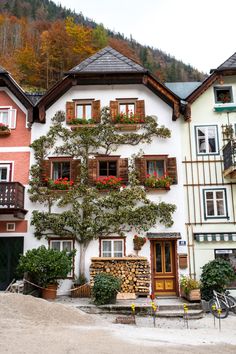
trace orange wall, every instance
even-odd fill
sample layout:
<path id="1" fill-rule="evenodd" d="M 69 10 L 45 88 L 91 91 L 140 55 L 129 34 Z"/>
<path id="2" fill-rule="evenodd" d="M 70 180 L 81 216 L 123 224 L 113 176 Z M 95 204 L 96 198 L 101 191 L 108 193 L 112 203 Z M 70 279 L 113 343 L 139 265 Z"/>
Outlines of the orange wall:
<path id="1" fill-rule="evenodd" d="M 14 162 L 13 171 L 13 177 L 12 181 L 15 182 L 19 182 L 23 184 L 28 184 L 29 180 L 29 176 L 30 156 L 30 152 L 0 152 L 0 163 L 4 161 L 12 161 Z"/>
<path id="2" fill-rule="evenodd" d="M 28 226 L 28 222 L 25 220 L 19 221 L 15 221 L 9 220 L 11 221 L 1 221 L 0 226 L 0 232 L 3 233 L 21 232 L 27 232 Z M 6 231 L 7 222 L 8 223 L 15 223 L 15 231 Z"/>
<path id="3" fill-rule="evenodd" d="M 25 146 L 29 146 L 30 142 L 31 133 L 29 129 L 26 128 L 26 118 L 25 114 L 8 95 L 5 91 L 0 91 L 0 106 L 12 106 L 12 108 L 17 110 L 16 123 L 16 129 L 12 129 L 10 135 L 8 136 L 0 136 L 0 147 L 8 147 Z"/>

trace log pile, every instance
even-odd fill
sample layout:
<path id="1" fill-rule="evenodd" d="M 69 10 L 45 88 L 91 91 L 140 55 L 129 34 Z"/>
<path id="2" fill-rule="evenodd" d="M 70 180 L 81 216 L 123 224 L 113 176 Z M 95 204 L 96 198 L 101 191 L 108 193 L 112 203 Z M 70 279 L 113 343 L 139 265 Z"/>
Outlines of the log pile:
<path id="1" fill-rule="evenodd" d="M 128 293 L 134 293 L 137 295 L 148 295 L 150 291 L 150 266 L 146 258 L 142 257 L 126 257 L 122 258 L 91 258 L 90 275 L 90 283 L 92 287 L 94 283 L 94 278 L 96 274 L 101 273 L 106 273 L 122 279 L 121 292 Z"/>

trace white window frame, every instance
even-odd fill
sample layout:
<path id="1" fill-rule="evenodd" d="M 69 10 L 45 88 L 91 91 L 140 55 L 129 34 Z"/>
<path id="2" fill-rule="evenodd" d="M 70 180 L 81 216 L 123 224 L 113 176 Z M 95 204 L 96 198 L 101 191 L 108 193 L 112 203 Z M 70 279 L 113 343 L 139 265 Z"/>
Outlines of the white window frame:
<path id="1" fill-rule="evenodd" d="M 118 238 L 111 238 L 107 239 L 101 239 L 101 257 L 105 258 L 120 258 L 124 257 L 124 239 Z M 117 257 L 119 256 L 115 255 L 114 250 L 114 242 L 117 241 L 121 242 L 122 246 L 122 255 L 121 257 Z M 105 242 L 111 242 L 111 255 L 109 256 L 104 256 L 103 243 Z"/>
<path id="2" fill-rule="evenodd" d="M 1 180 L 1 175 L 0 178 L 0 182 L 10 182 L 11 178 L 11 164 L 9 163 L 1 163 L 0 161 L 0 168 L 6 168 L 7 170 L 7 176 L 6 180 Z"/>
<path id="3" fill-rule="evenodd" d="M 0 106 L 0 119 L 0 123 L 6 124 L 9 128 L 10 129 L 15 129 L 16 127 L 16 118 L 17 110 L 12 108 L 11 106 Z M 8 114 L 7 121 L 8 119 L 7 123 L 3 122 L 2 114 L 3 112 L 7 112 Z"/>
<path id="4" fill-rule="evenodd" d="M 13 232 L 17 231 L 16 230 L 16 223 L 7 223 L 6 226 L 6 231 Z"/>
<path id="5" fill-rule="evenodd" d="M 55 243 L 60 243 L 60 250 L 58 251 L 62 252 L 63 250 L 63 244 L 64 242 L 71 243 L 71 251 L 66 253 L 68 254 L 74 250 L 74 241 L 70 239 L 56 239 L 53 238 L 49 239 L 49 248 L 51 249 L 55 249 L 52 246 L 52 245 L 55 241 Z M 73 277 L 74 260 L 73 258 L 72 262 L 72 266 L 71 271 L 67 274 L 67 278 L 69 278 Z"/>
<path id="6" fill-rule="evenodd" d="M 227 106 L 234 105 L 234 98 L 233 89 L 231 85 L 221 85 L 219 86 L 214 86 L 214 98 L 215 106 Z M 230 102 L 217 102 L 217 90 L 228 90 L 230 92 L 231 100 Z"/>
<path id="7" fill-rule="evenodd" d="M 203 195 L 204 209 L 205 219 L 228 218 L 227 200 L 226 189 L 224 188 L 216 188 L 214 189 L 203 189 Z M 213 200 L 213 203 L 214 215 L 208 215 L 207 205 L 207 201 L 209 200 Z M 217 201 L 220 201 L 218 200 L 223 200 L 224 212 L 224 214 L 217 214 Z M 213 193 L 213 199 L 207 199 L 207 198 L 206 194 L 209 192 Z M 223 198 L 217 199 L 216 194 L 218 192 L 222 192 L 223 194 Z"/>
<path id="8" fill-rule="evenodd" d="M 197 125 L 199 126 L 195 126 L 195 137 L 196 145 L 197 155 L 215 155 L 219 154 L 219 150 L 218 131 L 218 126 L 216 125 Z M 215 128 L 215 142 L 216 150 L 215 152 L 211 152 L 209 148 L 209 143 L 208 145 L 209 137 L 209 128 Z M 198 135 L 198 130 L 201 130 L 205 130 L 205 144 L 206 152 L 202 152 L 200 151 L 200 147 L 199 140 L 203 138 L 199 136 Z"/>

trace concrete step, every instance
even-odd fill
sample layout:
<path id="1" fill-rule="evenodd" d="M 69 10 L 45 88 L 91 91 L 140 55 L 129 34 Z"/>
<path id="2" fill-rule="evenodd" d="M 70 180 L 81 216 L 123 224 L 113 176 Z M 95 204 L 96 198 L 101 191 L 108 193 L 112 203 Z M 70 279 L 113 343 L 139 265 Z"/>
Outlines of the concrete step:
<path id="1" fill-rule="evenodd" d="M 89 305 L 75 306 L 86 313 L 94 314 L 105 313 L 124 315 L 131 315 L 131 306 L 119 305 L 113 304 L 115 305 L 105 305 L 99 306 Z M 164 306 L 160 306 L 157 312 L 157 317 L 176 318 L 178 317 L 182 319 L 184 315 L 183 306 L 179 305 L 172 305 L 170 306 L 166 305 Z M 203 311 L 199 305 L 200 304 L 192 304 L 188 309 L 188 319 L 195 319 L 203 317 Z M 151 305 L 135 305 L 135 311 L 136 315 L 143 316 L 147 316 L 147 315 L 151 316 L 153 314 Z"/>

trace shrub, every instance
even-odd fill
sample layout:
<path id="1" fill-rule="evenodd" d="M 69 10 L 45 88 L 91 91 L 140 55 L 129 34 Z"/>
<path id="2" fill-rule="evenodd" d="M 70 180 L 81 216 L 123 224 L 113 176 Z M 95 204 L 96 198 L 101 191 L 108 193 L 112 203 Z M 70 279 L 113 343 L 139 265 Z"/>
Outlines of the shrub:
<path id="1" fill-rule="evenodd" d="M 201 295 L 204 300 L 209 300 L 213 295 L 213 290 L 221 293 L 228 284 L 235 279 L 235 273 L 233 268 L 231 264 L 227 261 L 223 259 L 216 259 L 209 262 L 202 267 L 201 283 L 202 283 L 201 291 Z"/>
<path id="2" fill-rule="evenodd" d="M 109 274 L 104 273 L 100 273 L 95 276 L 94 281 L 94 285 L 92 290 L 93 298 L 94 296 L 94 301 L 96 305 L 102 305 L 111 303 L 115 303 L 117 293 L 120 289 L 121 284 L 121 280 Z"/>
<path id="3" fill-rule="evenodd" d="M 44 246 L 42 246 L 37 249 L 28 250 L 25 255 L 21 255 L 17 269 L 19 273 L 24 274 L 26 271 L 29 275 L 31 280 L 40 286 L 45 287 L 50 284 L 57 283 L 57 279 L 61 279 L 66 278 L 71 269 L 72 265 L 72 257 L 74 254 L 74 252 L 69 255 L 64 251 L 61 252 L 56 250 L 48 249 Z"/>

